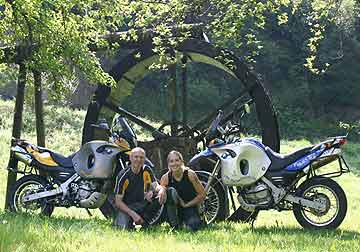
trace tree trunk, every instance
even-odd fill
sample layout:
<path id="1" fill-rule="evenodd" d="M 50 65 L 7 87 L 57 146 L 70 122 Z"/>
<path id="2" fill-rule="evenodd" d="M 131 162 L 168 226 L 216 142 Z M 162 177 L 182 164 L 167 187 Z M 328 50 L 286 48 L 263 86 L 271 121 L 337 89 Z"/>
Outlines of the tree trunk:
<path id="1" fill-rule="evenodd" d="M 35 98 L 35 104 L 36 124 L 37 142 L 37 146 L 38 145 L 42 147 L 45 147 L 45 129 L 43 115 L 43 106 L 42 91 L 42 87 L 41 72 L 40 72 L 36 70 L 32 72 L 34 76 Z"/>
<path id="2" fill-rule="evenodd" d="M 171 123 L 171 135 L 174 136 L 177 134 L 177 126 L 174 124 L 177 120 L 177 109 L 178 111 L 177 105 L 178 101 L 177 100 L 177 65 L 175 64 L 168 67 L 171 75 L 169 88 L 170 94 L 170 108 L 172 116 Z"/>
<path id="3" fill-rule="evenodd" d="M 311 72 L 310 74 L 308 70 L 305 70 L 305 74 L 304 87 L 306 90 L 306 97 L 305 99 L 306 105 L 308 108 L 308 116 L 313 117 L 315 117 L 314 101 L 313 96 L 314 98 L 313 90 L 310 83 L 311 83 Z"/>
<path id="4" fill-rule="evenodd" d="M 187 112 L 188 106 L 188 96 L 187 77 L 187 68 L 186 64 L 187 62 L 187 58 L 185 55 L 182 59 L 182 86 L 181 84 L 182 90 L 182 121 L 184 126 L 187 125 L 188 119 L 188 110 Z"/>
<path id="5" fill-rule="evenodd" d="M 26 79 L 26 67 L 23 63 L 19 65 L 19 70 L 17 90 L 16 100 L 15 107 L 13 125 L 12 138 L 20 138 L 21 134 L 22 124 L 22 118 L 24 102 L 24 98 Z M 13 171 L 9 169 L 11 168 L 17 170 L 18 161 L 11 156 L 10 157 L 8 167 L 9 168 L 7 181 L 6 194 L 5 209 L 8 210 L 9 208 L 9 195 L 10 189 L 17 179 L 17 174 Z M 11 144 L 13 145 L 13 140 Z"/>

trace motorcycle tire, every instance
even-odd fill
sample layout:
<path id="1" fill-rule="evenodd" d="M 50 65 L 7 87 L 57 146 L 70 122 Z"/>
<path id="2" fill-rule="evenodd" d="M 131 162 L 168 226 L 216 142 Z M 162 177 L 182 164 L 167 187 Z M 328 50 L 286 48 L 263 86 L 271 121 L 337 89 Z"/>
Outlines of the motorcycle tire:
<path id="1" fill-rule="evenodd" d="M 220 181 L 217 180 L 213 180 L 210 186 L 210 188 L 203 203 L 201 203 L 200 207 L 200 211 L 204 218 L 207 225 L 208 224 L 218 221 L 222 221 L 226 219 L 228 214 L 227 193 L 222 186 Z M 209 178 L 211 174 L 205 171 L 195 171 L 201 183 L 205 187 Z"/>
<path id="2" fill-rule="evenodd" d="M 9 199 L 10 199 L 9 203 L 10 211 L 18 213 L 36 214 L 50 217 L 54 210 L 54 206 L 47 203 L 46 199 L 40 199 L 30 203 L 27 205 L 18 198 L 25 195 L 22 195 L 22 193 L 26 193 L 26 190 L 30 190 L 27 186 L 35 185 L 40 186 L 41 191 L 41 187 L 46 188 L 49 184 L 47 180 L 40 176 L 36 175 L 26 175 L 19 179 L 12 187 L 10 191 Z M 32 210 L 39 210 L 38 214 L 32 211 Z M 35 206 L 37 209 L 30 209 Z M 40 189 L 39 188 L 35 190 L 37 191 Z"/>
<path id="3" fill-rule="evenodd" d="M 113 206 L 109 201 L 109 199 L 107 199 L 104 203 L 99 209 L 105 218 L 108 219 L 113 218 L 114 215 L 116 210 Z"/>
<path id="4" fill-rule="evenodd" d="M 164 205 L 156 205 L 156 204 L 150 209 L 151 213 L 147 215 L 145 221 L 147 226 L 153 226 L 159 224 L 165 219 L 164 215 L 166 211 L 165 210 Z M 101 212 L 104 216 L 105 218 L 110 219 L 114 216 L 117 210 L 110 201 L 113 200 L 109 197 L 108 197 L 104 204 L 99 208 Z M 153 199 L 156 200 L 158 199 Z"/>
<path id="5" fill-rule="evenodd" d="M 320 200 L 325 201 L 326 205 L 326 209 L 322 212 L 318 210 L 310 209 L 305 208 L 298 204 L 294 204 L 293 211 L 295 217 L 299 224 L 303 227 L 309 229 L 334 229 L 338 227 L 342 222 L 346 216 L 347 208 L 347 201 L 346 196 L 342 188 L 333 180 L 329 178 L 318 177 L 314 177 L 302 183 L 297 190 L 296 193 L 297 196 L 307 198 L 311 200 Z M 320 222 L 320 217 L 323 217 L 328 214 L 334 206 L 335 212 L 330 219 L 326 221 Z M 327 190 L 330 194 L 330 198 L 327 194 L 319 192 L 320 189 Z M 311 215 L 314 215 L 317 221 L 311 219 Z M 311 195 L 311 190 L 315 190 L 315 194 Z M 335 202 L 331 202 L 331 198 L 335 198 Z"/>

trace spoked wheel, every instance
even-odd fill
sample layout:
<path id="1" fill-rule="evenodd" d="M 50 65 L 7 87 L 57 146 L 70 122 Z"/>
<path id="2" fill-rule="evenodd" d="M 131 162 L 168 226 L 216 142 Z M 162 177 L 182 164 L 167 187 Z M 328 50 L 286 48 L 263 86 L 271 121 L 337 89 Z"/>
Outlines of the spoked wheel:
<path id="1" fill-rule="evenodd" d="M 189 93 L 199 94 L 206 93 L 200 98 L 206 101 L 204 106 L 209 107 L 209 113 L 205 118 L 201 119 L 204 115 L 202 110 L 197 110 L 198 103 L 188 103 L 189 112 L 197 116 L 185 120 L 193 130 L 205 130 L 216 114 L 215 108 L 219 108 L 227 112 L 235 111 L 251 99 L 254 112 L 247 116 L 247 121 L 242 124 L 248 134 L 261 136 L 263 143 L 278 152 L 280 140 L 276 115 L 269 96 L 266 90 L 257 76 L 246 64 L 230 52 L 212 45 L 202 40 L 192 39 L 187 39 L 174 48 L 174 53 L 180 58 L 184 56 L 187 60 L 186 64 L 192 72 L 191 76 L 193 83 L 203 83 L 210 82 L 214 85 L 226 79 L 229 85 L 225 88 L 217 88 L 220 93 L 229 88 L 230 97 L 226 102 L 216 91 L 202 90 L 196 85 L 188 85 Z M 98 139 L 91 125 L 104 118 L 111 124 L 116 113 L 123 113 L 118 108 L 128 95 L 132 94 L 136 85 L 140 85 L 142 81 L 153 74 L 157 74 L 163 82 L 168 78 L 163 78 L 168 72 L 161 71 L 157 73 L 151 66 L 160 62 L 160 56 L 155 53 L 152 47 L 144 46 L 135 50 L 115 64 L 109 73 L 118 84 L 113 87 L 99 85 L 92 102 L 89 105 L 83 128 L 83 143 Z M 172 136 L 179 135 L 177 132 L 190 134 L 179 134 L 196 138 L 185 124 L 178 122 L 179 117 L 170 123 L 165 123 L 162 128 L 170 127 L 172 131 Z M 161 103 L 160 91 L 154 87 L 146 92 L 152 97 L 151 104 L 142 103 L 142 107 L 156 104 L 155 108 L 161 108 L 159 114 L 166 112 L 166 105 Z M 177 102 L 171 101 L 172 107 L 176 107 Z M 209 70 L 209 74 L 202 74 L 205 69 Z M 134 93 L 131 99 L 135 99 Z M 154 130 L 153 127 L 147 130 Z M 232 103 L 236 101 L 236 106 Z M 144 85 L 148 82 L 144 81 Z"/>
<path id="2" fill-rule="evenodd" d="M 151 208 L 149 209 L 147 209 L 147 213 L 145 217 L 144 218 L 145 222 L 150 226 L 152 226 L 158 224 L 162 221 L 162 217 L 164 210 L 164 204 L 162 204 L 162 205 L 158 203 L 157 199 L 153 199 L 155 202 L 151 204 Z"/>
<path id="3" fill-rule="evenodd" d="M 216 221 L 220 221 L 225 220 L 227 211 L 226 210 L 227 206 L 225 196 L 226 194 L 219 181 L 213 181 L 210 186 L 209 190 L 204 201 L 200 206 L 200 212 L 203 216 L 206 224 L 209 224 Z M 197 176 L 198 176 L 200 181 L 205 188 L 208 180 L 211 175 L 210 173 L 203 171 L 196 171 Z"/>
<path id="4" fill-rule="evenodd" d="M 165 207 L 164 203 L 163 205 L 162 205 L 158 203 L 158 199 L 154 198 L 153 199 L 153 203 L 147 207 L 144 215 L 143 218 L 147 226 L 152 226 L 161 223 L 164 218 L 164 215 L 166 211 L 164 211 Z M 118 210 L 116 209 L 112 203 L 109 202 L 113 200 L 113 197 L 109 197 L 105 202 L 100 208 L 100 210 L 104 215 L 107 219 L 111 219 Z"/>
<path id="5" fill-rule="evenodd" d="M 167 122 L 161 125 L 158 130 L 166 134 L 173 136 L 177 136 L 181 134 L 190 130 L 190 128 L 189 126 L 177 121 L 173 122 Z"/>
<path id="6" fill-rule="evenodd" d="M 312 209 L 298 205 L 295 205 L 293 209 L 294 214 L 297 220 L 303 228 L 322 229 L 335 229 L 340 225 L 345 217 L 347 210 L 347 201 L 345 193 L 339 185 L 334 181 L 328 178 L 314 178 L 304 182 L 299 188 L 296 195 L 302 197 L 324 204 L 324 209 L 319 210 Z"/>
<path id="7" fill-rule="evenodd" d="M 25 196 L 44 191 L 47 185 L 47 181 L 41 177 L 34 175 L 27 175 L 18 180 L 13 187 L 10 194 L 10 210 L 14 212 L 21 213 L 25 213 L 35 215 L 40 215 L 51 216 L 51 215 L 55 207 L 47 203 L 45 199 L 41 199 L 28 202 L 24 202 L 24 198 Z"/>

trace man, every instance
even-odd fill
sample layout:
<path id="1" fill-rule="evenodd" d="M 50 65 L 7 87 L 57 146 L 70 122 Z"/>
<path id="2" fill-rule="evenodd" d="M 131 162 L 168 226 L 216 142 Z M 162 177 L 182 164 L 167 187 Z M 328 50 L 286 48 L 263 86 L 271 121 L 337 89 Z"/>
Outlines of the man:
<path id="1" fill-rule="evenodd" d="M 146 215 L 146 210 L 152 203 L 153 195 L 157 193 L 158 202 L 163 205 L 166 200 L 166 189 L 157 183 L 153 173 L 149 166 L 144 165 L 145 159 L 145 152 L 141 147 L 136 147 L 131 151 L 130 156 L 131 166 L 119 172 L 116 183 L 115 192 L 115 205 L 118 210 L 114 217 L 114 226 L 124 229 L 128 229 L 133 227 L 133 223 L 140 225 L 147 224 L 143 222 Z"/>

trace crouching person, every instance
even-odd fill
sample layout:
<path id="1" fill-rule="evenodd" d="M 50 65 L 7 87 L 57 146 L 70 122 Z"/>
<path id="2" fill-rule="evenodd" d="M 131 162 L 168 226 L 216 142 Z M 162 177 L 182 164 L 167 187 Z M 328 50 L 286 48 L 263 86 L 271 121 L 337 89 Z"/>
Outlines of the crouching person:
<path id="1" fill-rule="evenodd" d="M 120 171 L 117 177 L 115 188 L 115 205 L 118 211 L 116 211 L 113 221 L 113 226 L 123 229 L 130 229 L 134 227 L 134 224 L 139 225 L 146 225 L 147 214 L 150 212 L 154 204 L 163 204 L 166 199 L 166 189 L 159 185 L 156 181 L 153 173 L 150 167 L 144 165 L 145 159 L 145 152 L 142 148 L 138 147 L 131 150 L 130 157 L 131 165 L 126 169 Z M 153 199 L 156 193 L 157 195 L 158 201 Z"/>
<path id="2" fill-rule="evenodd" d="M 171 151 L 168 155 L 167 159 L 169 171 L 161 177 L 161 184 L 163 187 L 167 187 L 167 198 L 166 205 L 168 220 L 172 227 L 177 228 L 184 224 L 189 230 L 196 231 L 202 226 L 199 210 L 199 204 L 202 203 L 206 195 L 204 187 L 200 182 L 195 172 L 189 168 L 184 166 L 184 161 L 180 152 L 176 151 Z"/>

